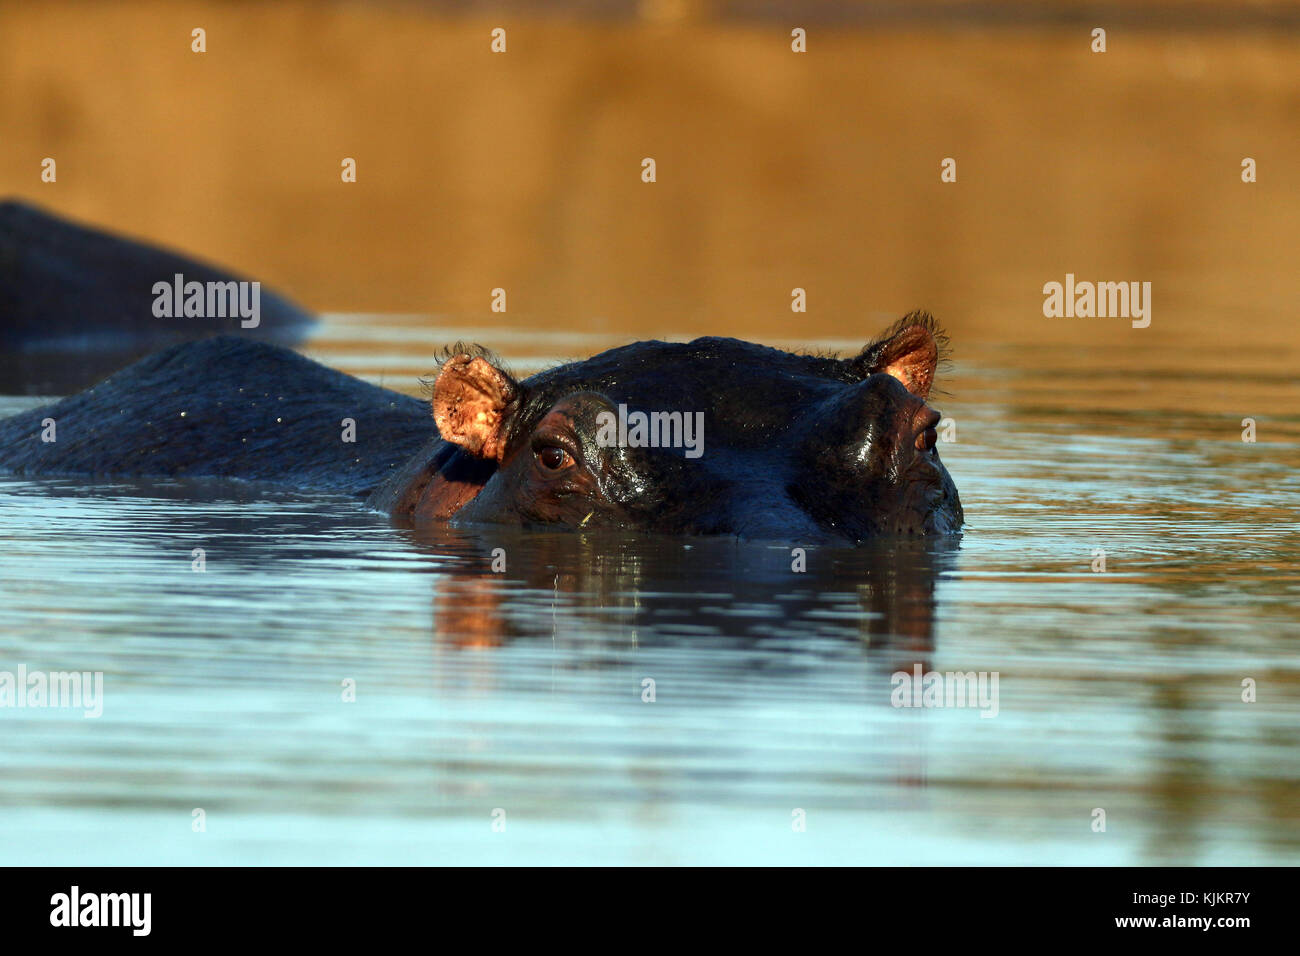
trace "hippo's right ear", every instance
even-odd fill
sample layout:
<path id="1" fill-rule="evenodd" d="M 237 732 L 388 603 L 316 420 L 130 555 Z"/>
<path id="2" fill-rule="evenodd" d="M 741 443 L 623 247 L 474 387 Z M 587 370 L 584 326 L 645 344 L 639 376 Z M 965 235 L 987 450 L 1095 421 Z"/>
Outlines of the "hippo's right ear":
<path id="1" fill-rule="evenodd" d="M 923 312 L 913 312 L 902 318 L 871 343 L 856 357 L 846 360 L 857 376 L 863 378 L 875 373 L 886 373 L 897 379 L 914 394 L 923 399 L 927 398 L 932 387 L 936 369 L 947 354 L 948 339 L 933 317 Z"/>
<path id="2" fill-rule="evenodd" d="M 431 404 L 436 425 L 442 438 L 461 447 L 474 456 L 499 461 L 504 457 L 507 441 L 507 423 L 519 395 L 519 388 L 511 377 L 482 357 L 463 353 L 450 356 L 444 363 L 434 385 Z"/>

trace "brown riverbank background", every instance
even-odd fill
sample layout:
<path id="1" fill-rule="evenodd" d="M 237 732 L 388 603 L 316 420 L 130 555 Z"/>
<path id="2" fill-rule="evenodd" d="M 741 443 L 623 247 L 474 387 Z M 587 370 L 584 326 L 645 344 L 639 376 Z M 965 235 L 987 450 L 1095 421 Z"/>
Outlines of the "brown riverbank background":
<path id="1" fill-rule="evenodd" d="M 1133 349 L 1135 369 L 1159 369 L 1165 351 L 1200 350 L 1209 374 L 1219 365 L 1240 371 L 1297 350 L 1297 240 L 1300 206 L 1300 7 L 1290 4 L 798 4 L 758 2 L 380 3 L 287 1 L 0 4 L 0 193 L 215 261 L 263 280 L 318 311 L 427 313 L 477 323 L 644 337 L 728 334 L 764 340 L 871 337 L 888 317 L 922 306 L 944 319 L 960 352 L 1012 344 L 1059 351 Z M 1044 319 L 1042 286 L 1070 272 L 1080 279 L 1152 282 L 1152 326 L 1134 330 L 1125 319 Z M 507 289 L 508 317 L 490 313 L 490 290 Z M 41 183 L 42 158 L 57 158 L 58 183 Z M 491 53 L 491 28 L 507 29 L 507 53 Z M 808 313 L 791 313 L 792 288 L 807 289 Z M 807 29 L 807 53 L 791 52 L 792 28 Z M 356 158 L 358 182 L 341 182 L 342 158 Z M 642 158 L 657 160 L 657 183 L 641 182 Z M 940 182 L 943 158 L 956 159 L 957 182 Z M 1242 183 L 1243 158 L 1257 161 L 1258 183 Z M 206 29 L 207 53 L 191 52 L 193 28 Z M 1106 29 L 1107 52 L 1091 52 L 1093 27 Z"/>

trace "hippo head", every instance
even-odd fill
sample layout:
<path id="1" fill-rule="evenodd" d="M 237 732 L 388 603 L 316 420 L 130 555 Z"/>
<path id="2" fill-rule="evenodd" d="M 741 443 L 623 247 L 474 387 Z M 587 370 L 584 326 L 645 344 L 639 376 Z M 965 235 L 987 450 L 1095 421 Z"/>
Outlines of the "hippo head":
<path id="1" fill-rule="evenodd" d="M 519 383 L 482 349 L 450 349 L 433 386 L 432 408 L 438 430 L 446 442 L 406 497 L 411 517 L 578 528 L 611 528 L 810 541 L 860 541 L 884 535 L 953 533 L 961 529 L 962 511 L 957 492 L 934 447 L 939 414 L 926 404 L 946 339 L 929 316 L 908 315 L 856 356 L 841 358 L 797 354 L 732 339 L 702 338 L 688 343 L 640 342 L 548 370 Z"/>

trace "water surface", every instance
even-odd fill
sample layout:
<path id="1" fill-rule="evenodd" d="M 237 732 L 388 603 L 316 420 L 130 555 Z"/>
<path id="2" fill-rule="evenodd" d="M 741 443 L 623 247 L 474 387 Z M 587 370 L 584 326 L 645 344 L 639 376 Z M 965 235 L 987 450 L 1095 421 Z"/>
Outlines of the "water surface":
<path id="1" fill-rule="evenodd" d="M 0 709 L 0 860 L 6 863 L 1179 863 L 1300 862 L 1299 480 L 1300 398 L 1286 351 L 1224 359 L 1195 353 L 1129 356 L 1118 350 L 1052 355 L 1006 346 L 963 349 L 937 402 L 957 428 L 941 451 L 961 491 L 970 526 L 959 542 L 899 542 L 860 549 L 806 548 L 806 571 L 792 571 L 794 542 L 772 544 L 643 536 L 397 528 L 353 501 L 225 482 L 0 480 L 0 670 L 103 671 L 103 716 L 65 709 Z M 621 341 L 478 325 L 445 317 L 331 316 L 307 353 L 376 381 L 415 392 L 435 346 L 465 333 L 499 347 L 520 372 Z M 892 673 L 921 669 L 998 674 L 996 717 L 974 708 L 894 708 Z M 1240 418 L 1255 415 L 1258 441 L 1242 443 Z M 0 413 L 32 406 L 27 398 L 0 401 Z M 1257 701 L 1242 702 L 1243 679 L 1256 681 Z M 1106 811 L 1106 832 L 1094 832 L 1095 809 Z"/>

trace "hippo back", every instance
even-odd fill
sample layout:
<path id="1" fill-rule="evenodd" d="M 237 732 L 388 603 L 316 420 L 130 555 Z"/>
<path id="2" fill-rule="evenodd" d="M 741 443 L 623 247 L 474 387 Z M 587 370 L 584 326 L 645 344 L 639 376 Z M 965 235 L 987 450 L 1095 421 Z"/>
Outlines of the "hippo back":
<path id="1" fill-rule="evenodd" d="M 225 336 L 175 346 L 142 360 L 81 393 L 0 422 L 0 469 L 13 474 L 229 477 L 359 495 L 367 494 L 437 434 L 425 403 L 328 368 L 281 347 Z"/>

